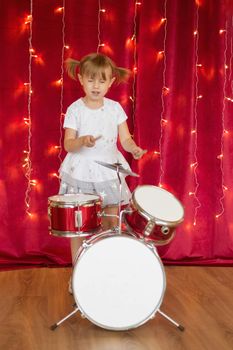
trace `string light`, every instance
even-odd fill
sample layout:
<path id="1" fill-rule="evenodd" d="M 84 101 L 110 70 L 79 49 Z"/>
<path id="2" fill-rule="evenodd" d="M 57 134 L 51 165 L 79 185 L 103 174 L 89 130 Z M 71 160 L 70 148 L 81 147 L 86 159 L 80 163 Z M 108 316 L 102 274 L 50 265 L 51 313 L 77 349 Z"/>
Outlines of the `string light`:
<path id="1" fill-rule="evenodd" d="M 97 51 L 98 54 L 100 47 L 104 47 L 105 45 L 101 40 L 101 13 L 103 14 L 107 11 L 103 8 L 102 8 L 101 4 L 101 0 L 98 0 L 98 16 L 97 31 L 98 33 L 97 40 L 98 38 Z"/>
<path id="2" fill-rule="evenodd" d="M 222 192 L 221 196 L 219 200 L 220 205 L 220 209 L 219 213 L 215 215 L 216 219 L 223 215 L 224 211 L 224 206 L 225 192 L 227 188 L 224 184 L 224 136 L 226 133 L 225 122 L 225 118 L 226 100 L 228 100 L 228 98 L 226 98 L 226 83 L 227 85 L 226 67 L 224 70 L 223 96 L 222 113 L 222 125 L 221 146 L 221 154 L 218 155 L 217 158 L 220 162 L 221 176 L 221 192 Z M 225 26 L 226 29 L 222 29 L 218 31 L 221 36 L 224 32 L 225 36 L 225 40 L 224 57 L 224 66 L 225 68 L 227 64 L 227 20 Z"/>
<path id="3" fill-rule="evenodd" d="M 27 150 L 23 150 L 26 155 L 26 159 L 25 157 L 23 167 L 25 171 L 25 176 L 28 182 L 25 193 L 25 199 L 26 213 L 32 218 L 32 214 L 30 211 L 30 195 L 32 183 L 34 184 L 31 179 L 32 170 L 31 153 L 31 140 L 32 136 L 31 121 L 31 108 L 32 86 L 32 61 L 34 50 L 32 44 L 32 32 L 33 10 L 33 0 L 30 0 L 30 15 L 27 16 L 27 21 L 25 22 L 29 27 L 29 35 L 28 39 L 29 47 L 29 53 L 28 76 L 28 82 L 23 84 L 28 87 L 28 113 L 27 118 L 24 118 L 24 121 L 28 128 Z"/>
<path id="4" fill-rule="evenodd" d="M 231 93 L 233 96 L 233 87 L 232 70 L 233 53 L 233 35 L 231 35 L 230 40 L 230 56 L 229 69 L 230 67 L 229 71 L 230 71 L 228 79 L 231 85 L 230 88 L 231 86 Z M 232 33 L 233 31 L 233 15 L 231 19 L 231 24 L 230 33 Z"/>
<path id="5" fill-rule="evenodd" d="M 160 20 L 161 24 L 164 24 L 164 31 L 163 50 L 159 51 L 159 55 L 163 57 L 163 71 L 162 75 L 163 79 L 163 86 L 161 92 L 161 102 L 162 108 L 160 122 L 160 133 L 159 144 L 160 164 L 160 172 L 159 183 L 159 187 L 162 187 L 162 182 L 164 174 L 163 164 L 162 149 L 162 143 L 163 139 L 164 127 L 168 122 L 168 120 L 164 118 L 165 110 L 165 97 L 168 92 L 169 92 L 169 88 L 166 85 L 166 49 L 167 29 L 167 18 L 166 20 L 167 12 L 167 0 L 165 0 L 164 3 L 164 17 Z M 165 93 L 166 90 L 166 95 Z"/>
<path id="6" fill-rule="evenodd" d="M 63 6 L 63 7 L 59 7 L 54 10 L 55 13 L 63 13 L 64 11 L 64 4 Z M 64 3 L 64 1 L 65 0 L 63 0 L 63 5 Z"/>
<path id="7" fill-rule="evenodd" d="M 25 20 L 24 24 L 26 24 L 26 25 L 31 23 L 32 21 L 32 15 L 30 14 L 29 16 L 28 14 Z"/>
<path id="8" fill-rule="evenodd" d="M 136 87 L 137 63 L 137 22 L 138 6 L 142 4 L 137 1 L 135 1 L 134 6 L 133 29 L 133 33 L 131 37 L 131 41 L 133 44 L 133 74 L 132 91 L 132 95 L 130 98 L 130 99 L 132 102 L 132 115 L 133 127 L 135 124 L 135 118 L 136 98 L 136 94 L 135 89 L 136 91 Z M 133 133 L 134 135 L 134 131 L 133 129 Z"/>
<path id="9" fill-rule="evenodd" d="M 62 162 L 62 156 L 61 158 L 62 152 L 62 146 L 63 126 L 63 120 L 64 114 L 63 110 L 64 88 L 64 62 L 65 50 L 69 48 L 69 47 L 65 42 L 65 0 L 63 0 L 61 9 L 62 9 L 62 36 L 61 58 L 60 78 L 57 82 L 58 86 L 60 86 L 60 113 L 59 134 L 59 144 L 57 147 L 58 151 L 59 149 L 58 156 L 58 158 L 61 165 Z"/>
<path id="10" fill-rule="evenodd" d="M 226 32 L 226 30 L 220 29 L 219 32 L 219 34 L 224 34 L 222 33 Z"/>
<path id="11" fill-rule="evenodd" d="M 197 174 L 198 163 L 197 156 L 197 131 L 198 127 L 197 118 L 197 104 L 199 99 L 202 98 L 202 95 L 198 94 L 198 83 L 199 85 L 198 68 L 203 66 L 197 62 L 199 61 L 198 54 L 199 32 L 198 33 L 199 17 L 199 4 L 197 4 L 196 11 L 196 30 L 194 31 L 195 47 L 195 75 L 196 79 L 195 84 L 195 96 L 196 94 L 194 109 L 194 125 L 191 131 L 191 135 L 193 136 L 193 160 L 191 164 L 190 165 L 190 169 L 191 169 L 193 173 L 195 186 L 194 190 L 189 192 L 189 195 L 193 197 L 196 204 L 194 208 L 194 212 L 193 225 L 196 226 L 197 218 L 198 211 L 201 206 L 201 204 L 198 198 L 197 194 L 199 186 L 199 184 Z"/>
<path id="12" fill-rule="evenodd" d="M 58 178 L 59 180 L 59 175 L 58 174 L 54 172 L 55 173 L 50 173 L 50 177 L 54 178 Z"/>

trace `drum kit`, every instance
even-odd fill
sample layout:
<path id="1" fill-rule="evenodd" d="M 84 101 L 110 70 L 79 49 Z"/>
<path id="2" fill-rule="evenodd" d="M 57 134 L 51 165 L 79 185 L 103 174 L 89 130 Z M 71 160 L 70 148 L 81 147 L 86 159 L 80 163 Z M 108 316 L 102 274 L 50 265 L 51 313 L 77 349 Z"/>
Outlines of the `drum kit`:
<path id="1" fill-rule="evenodd" d="M 184 210 L 182 205 L 173 194 L 159 187 L 148 185 L 138 186 L 133 192 L 130 204 L 125 208 L 121 210 L 121 184 L 120 173 L 132 176 L 138 175 L 122 167 L 120 163 L 110 164 L 101 162 L 101 165 L 116 171 L 119 181 L 119 205 L 118 226 L 113 229 L 105 231 L 101 231 L 101 218 L 105 215 L 101 208 L 102 199 L 99 195 L 85 193 L 57 195 L 48 198 L 48 211 L 50 222 L 50 233 L 55 236 L 66 237 L 78 237 L 85 238 L 76 256 L 72 274 L 72 284 L 73 296 L 75 301 L 74 310 L 61 320 L 49 327 L 53 330 L 79 310 L 82 317 L 87 319 L 94 324 L 105 329 L 117 331 L 127 330 L 135 328 L 154 318 L 157 313 L 164 317 L 182 331 L 185 328 L 160 310 L 166 287 L 166 280 L 163 264 L 155 247 L 167 245 L 174 237 L 176 227 L 183 221 Z"/>

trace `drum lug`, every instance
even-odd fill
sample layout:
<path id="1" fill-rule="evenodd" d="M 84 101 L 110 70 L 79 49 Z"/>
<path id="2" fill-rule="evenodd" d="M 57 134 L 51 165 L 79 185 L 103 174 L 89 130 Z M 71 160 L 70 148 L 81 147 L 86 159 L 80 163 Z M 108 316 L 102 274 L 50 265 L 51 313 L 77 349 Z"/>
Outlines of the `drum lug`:
<path id="1" fill-rule="evenodd" d="M 82 246 L 84 249 L 89 247 L 92 246 L 92 243 L 88 243 L 87 241 L 83 241 Z"/>
<path id="2" fill-rule="evenodd" d="M 156 313 L 152 314 L 150 318 L 151 320 L 155 318 L 155 314 Z"/>
<path id="3" fill-rule="evenodd" d="M 170 228 L 167 226 L 163 226 L 161 227 L 161 231 L 164 235 L 168 235 L 170 231 Z"/>
<path id="4" fill-rule="evenodd" d="M 79 231 L 80 230 L 83 224 L 82 216 L 82 212 L 81 210 L 77 210 L 74 212 L 75 216 L 75 227 L 78 227 Z"/>
<path id="5" fill-rule="evenodd" d="M 150 243 L 146 242 L 147 246 L 152 250 L 155 252 L 156 252 L 156 249 L 153 243 Z"/>
<path id="6" fill-rule="evenodd" d="M 150 236 L 150 235 L 152 232 L 154 228 L 155 224 L 151 219 L 150 222 L 149 220 L 145 228 L 144 233 L 145 236 Z"/>
<path id="7" fill-rule="evenodd" d="M 103 214 L 104 216 L 104 211 L 98 211 L 97 214 L 97 218 L 102 218 Z"/>

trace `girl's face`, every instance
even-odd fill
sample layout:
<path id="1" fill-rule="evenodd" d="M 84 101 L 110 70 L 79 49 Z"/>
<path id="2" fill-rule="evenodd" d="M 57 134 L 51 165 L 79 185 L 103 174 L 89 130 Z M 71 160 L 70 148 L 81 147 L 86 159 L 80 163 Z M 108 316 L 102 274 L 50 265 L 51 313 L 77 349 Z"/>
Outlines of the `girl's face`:
<path id="1" fill-rule="evenodd" d="M 91 102 L 101 102 L 111 86 L 115 79 L 116 78 L 112 78 L 112 72 L 111 68 L 106 68 L 104 71 L 106 79 L 103 78 L 101 72 L 93 77 L 93 76 L 84 74 L 83 76 L 79 75 L 78 75 L 80 83 L 81 84 L 86 95 L 86 99 Z"/>

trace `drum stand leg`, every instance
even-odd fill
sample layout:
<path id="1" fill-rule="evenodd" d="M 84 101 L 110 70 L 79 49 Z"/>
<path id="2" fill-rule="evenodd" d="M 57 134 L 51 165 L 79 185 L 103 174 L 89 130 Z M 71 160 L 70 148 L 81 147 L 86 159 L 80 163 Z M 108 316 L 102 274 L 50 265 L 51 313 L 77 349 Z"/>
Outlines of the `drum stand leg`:
<path id="1" fill-rule="evenodd" d="M 74 305 L 75 309 L 70 313 L 62 319 L 56 323 L 50 326 L 50 329 L 54 331 L 57 327 L 65 321 L 76 313 L 79 309 L 76 305 L 75 303 Z"/>
<path id="2" fill-rule="evenodd" d="M 158 313 L 161 315 L 176 326 L 180 331 L 184 331 L 186 329 L 181 325 L 179 324 L 163 312 L 162 312 L 159 308 Z"/>

